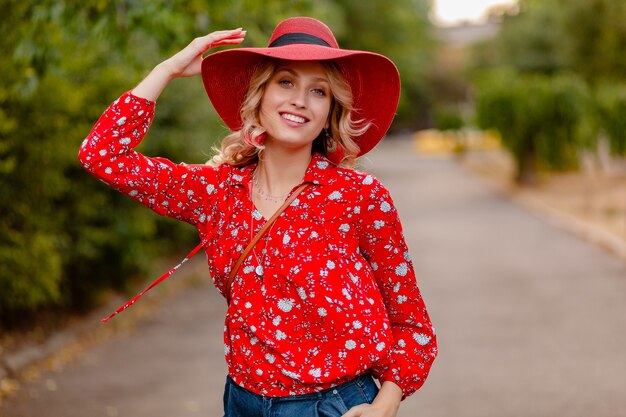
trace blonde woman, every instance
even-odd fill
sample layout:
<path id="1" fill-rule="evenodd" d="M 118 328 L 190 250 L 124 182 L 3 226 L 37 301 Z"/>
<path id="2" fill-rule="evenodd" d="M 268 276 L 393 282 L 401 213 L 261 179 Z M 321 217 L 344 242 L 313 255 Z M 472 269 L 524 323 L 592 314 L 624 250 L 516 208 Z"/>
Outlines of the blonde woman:
<path id="1" fill-rule="evenodd" d="M 354 170 L 355 159 L 371 150 L 382 138 L 392 122 L 399 96 L 399 74 L 388 58 L 371 52 L 340 49 L 329 27 L 314 19 L 300 17 L 285 20 L 276 27 L 267 48 L 236 48 L 201 56 L 213 46 L 241 43 L 246 34 L 242 29 L 215 32 L 197 39 L 173 57 L 161 63 L 133 90 L 123 95 L 106 110 L 80 148 L 80 161 L 89 172 L 160 214 L 183 220 L 197 227 L 202 242 L 189 256 L 202 247 L 208 255 L 209 271 L 216 287 L 228 301 L 224 335 L 226 361 L 229 369 L 224 394 L 225 416 L 395 416 L 402 399 L 416 391 L 424 382 L 437 352 L 435 335 L 419 291 L 398 215 L 388 191 L 374 176 Z M 175 164 L 165 159 L 147 157 L 133 150 L 144 137 L 154 116 L 155 101 L 172 78 L 199 75 L 216 110 L 231 131 L 208 165 Z M 130 306 L 142 293 L 109 317 Z M 169 276 L 175 268 L 148 288 Z"/>

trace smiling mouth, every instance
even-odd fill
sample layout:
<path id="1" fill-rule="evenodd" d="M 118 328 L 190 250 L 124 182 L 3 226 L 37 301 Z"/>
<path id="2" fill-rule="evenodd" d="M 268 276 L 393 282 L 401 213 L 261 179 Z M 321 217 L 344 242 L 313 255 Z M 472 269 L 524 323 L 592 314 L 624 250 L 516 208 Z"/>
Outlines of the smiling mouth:
<path id="1" fill-rule="evenodd" d="M 281 117 L 289 121 L 302 124 L 303 124 L 309 121 L 307 119 L 303 117 L 294 115 L 289 113 L 280 113 Z"/>

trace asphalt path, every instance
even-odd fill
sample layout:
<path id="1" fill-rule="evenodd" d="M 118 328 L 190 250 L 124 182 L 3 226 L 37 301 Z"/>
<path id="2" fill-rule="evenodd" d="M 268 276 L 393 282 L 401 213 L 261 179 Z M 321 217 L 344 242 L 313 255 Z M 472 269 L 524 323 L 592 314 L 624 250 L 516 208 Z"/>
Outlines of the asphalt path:
<path id="1" fill-rule="evenodd" d="M 459 417 L 591 417 L 626 416 L 626 264 L 609 254 L 552 225 L 509 200 L 458 166 L 452 157 L 427 157 L 415 155 L 409 140 L 388 140 L 371 153 L 363 168 L 376 174 L 389 188 L 400 213 L 419 283 L 438 335 L 440 353 L 423 388 L 403 403 L 398 416 Z M 213 289 L 201 261 L 187 266 L 187 272 L 205 277 L 202 282 L 167 298 L 131 329 L 80 353 L 69 363 L 41 375 L 36 381 L 27 383 L 0 408 L 1 417 L 151 417 L 222 416 L 222 395 L 226 369 L 223 357 L 222 334 L 225 304 Z M 114 320 L 131 320 L 132 309 Z"/>

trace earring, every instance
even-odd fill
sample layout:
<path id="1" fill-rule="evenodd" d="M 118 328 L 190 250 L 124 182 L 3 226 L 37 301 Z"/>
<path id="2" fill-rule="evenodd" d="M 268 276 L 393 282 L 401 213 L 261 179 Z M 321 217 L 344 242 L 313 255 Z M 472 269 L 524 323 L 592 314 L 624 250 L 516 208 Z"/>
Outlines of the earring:
<path id="1" fill-rule="evenodd" d="M 325 129 L 326 143 L 326 151 L 329 153 L 333 153 L 337 151 L 337 143 L 330 134 L 329 135 L 328 129 Z"/>

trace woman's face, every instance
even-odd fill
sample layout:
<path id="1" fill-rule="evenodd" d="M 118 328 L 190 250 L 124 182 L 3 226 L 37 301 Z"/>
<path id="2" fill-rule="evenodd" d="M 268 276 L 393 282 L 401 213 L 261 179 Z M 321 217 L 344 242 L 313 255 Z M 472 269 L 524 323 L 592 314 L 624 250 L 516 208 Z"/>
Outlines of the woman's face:
<path id="1" fill-rule="evenodd" d="M 310 147 L 323 128 L 327 128 L 332 96 L 329 81 L 324 68 L 318 61 L 280 61 L 274 74 L 269 80 L 260 104 L 260 124 L 267 132 L 266 145 L 279 145 L 295 150 L 302 147 Z"/>

